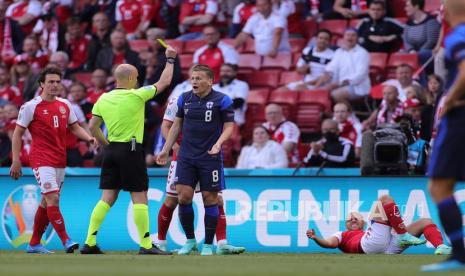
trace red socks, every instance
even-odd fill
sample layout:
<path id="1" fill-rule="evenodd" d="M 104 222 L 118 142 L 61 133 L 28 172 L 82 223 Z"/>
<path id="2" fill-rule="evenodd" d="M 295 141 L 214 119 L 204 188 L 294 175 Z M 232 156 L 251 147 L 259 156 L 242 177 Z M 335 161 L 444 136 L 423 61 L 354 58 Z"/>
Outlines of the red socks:
<path id="1" fill-rule="evenodd" d="M 42 236 L 46 229 L 48 225 L 49 221 L 47 214 L 47 209 L 41 206 L 39 206 L 36 212 L 34 220 L 33 231 L 31 239 L 29 244 L 32 246 L 37 245 L 40 243 Z"/>
<path id="2" fill-rule="evenodd" d="M 383 205 L 384 210 L 390 225 L 396 232 L 398 234 L 403 234 L 407 233 L 406 227 L 400 215 L 400 212 L 397 205 L 396 206 L 395 202 L 393 202 Z"/>
<path id="3" fill-rule="evenodd" d="M 436 248 L 440 245 L 444 243 L 443 240 L 441 233 L 435 224 L 428 224 L 424 229 L 423 233 L 426 239 L 427 240 Z"/>
<path id="4" fill-rule="evenodd" d="M 164 204 L 162 204 L 162 206 L 159 211 L 158 216 L 158 240 L 166 240 L 167 231 L 168 231 L 173 214 L 174 210 L 168 207 Z"/>
<path id="5" fill-rule="evenodd" d="M 66 232 L 64 221 L 62 215 L 58 206 L 51 206 L 47 207 L 47 212 L 48 218 L 52 225 L 62 242 L 64 244 L 69 238 Z"/>
<path id="6" fill-rule="evenodd" d="M 218 222 L 215 235 L 216 235 L 216 238 L 217 242 L 222 240 L 226 240 L 226 218 L 223 206 L 218 206 L 219 214 L 218 218 Z"/>

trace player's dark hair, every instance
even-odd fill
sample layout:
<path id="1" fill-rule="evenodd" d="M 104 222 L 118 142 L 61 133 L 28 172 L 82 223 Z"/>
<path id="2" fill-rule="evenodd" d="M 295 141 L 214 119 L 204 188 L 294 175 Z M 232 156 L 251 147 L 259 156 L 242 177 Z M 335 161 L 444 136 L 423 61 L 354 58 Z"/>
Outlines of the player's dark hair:
<path id="1" fill-rule="evenodd" d="M 191 72 L 205 72 L 205 73 L 212 81 L 214 78 L 214 74 L 212 70 L 209 66 L 201 64 L 197 64 L 191 68 Z"/>
<path id="2" fill-rule="evenodd" d="M 236 64 L 226 63 L 225 63 L 221 66 L 227 66 L 234 70 L 236 73 L 238 69 L 238 67 Z"/>
<path id="3" fill-rule="evenodd" d="M 374 5 L 378 5 L 382 6 L 382 7 L 385 11 L 386 7 L 386 5 L 385 1 L 381 0 L 375 0 L 371 2 L 369 6 Z"/>
<path id="4" fill-rule="evenodd" d="M 60 76 L 60 80 L 61 78 L 61 70 L 55 67 L 48 67 L 41 71 L 38 81 L 40 85 L 40 83 L 44 83 L 47 75 L 56 75 Z"/>
<path id="5" fill-rule="evenodd" d="M 317 36 L 321 33 L 325 33 L 329 35 L 330 39 L 332 38 L 332 34 L 330 30 L 326 29 L 322 28 L 324 29 L 320 29 L 316 32 L 316 36 Z"/>
<path id="6" fill-rule="evenodd" d="M 423 12 L 425 5 L 425 1 L 423 0 L 409 0 L 413 7 L 414 6 L 418 6 L 420 10 L 422 10 Z"/>

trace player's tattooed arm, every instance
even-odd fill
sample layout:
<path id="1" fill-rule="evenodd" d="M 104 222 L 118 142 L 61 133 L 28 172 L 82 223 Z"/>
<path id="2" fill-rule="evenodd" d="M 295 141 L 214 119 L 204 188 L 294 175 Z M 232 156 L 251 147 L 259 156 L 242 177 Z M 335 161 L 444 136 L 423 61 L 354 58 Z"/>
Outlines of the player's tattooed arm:
<path id="1" fill-rule="evenodd" d="M 311 229 L 307 231 L 307 237 L 310 239 L 314 240 L 320 247 L 324 248 L 328 248 L 333 249 L 338 247 L 339 243 L 339 241 L 337 237 L 333 236 L 327 239 L 323 239 L 317 236 L 314 229 Z"/>
<path id="2" fill-rule="evenodd" d="M 89 128 L 91 132 L 91 133 L 97 140 L 101 145 L 108 145 L 109 143 L 100 128 L 100 127 L 103 122 L 102 118 L 101 118 L 97 116 L 93 116 L 90 121 L 89 124 Z"/>
<path id="3" fill-rule="evenodd" d="M 22 174 L 21 168 L 20 153 L 22 145 L 22 137 L 26 129 L 22 127 L 18 126 L 16 126 L 16 127 L 13 134 L 12 145 L 12 164 L 10 168 L 10 176 L 15 180 L 19 178 Z"/>

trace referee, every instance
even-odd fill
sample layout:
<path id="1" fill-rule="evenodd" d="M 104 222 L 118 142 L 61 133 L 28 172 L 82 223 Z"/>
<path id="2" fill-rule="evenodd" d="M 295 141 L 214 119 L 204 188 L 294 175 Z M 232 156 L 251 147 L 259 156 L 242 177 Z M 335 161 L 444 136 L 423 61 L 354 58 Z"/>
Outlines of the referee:
<path id="1" fill-rule="evenodd" d="M 101 199 L 96 205 L 91 215 L 87 237 L 85 244 L 81 250 L 82 254 L 102 254 L 96 243 L 96 236 L 101 224 L 109 210 L 116 200 L 121 189 L 130 192 L 133 204 L 134 222 L 137 228 L 140 240 L 140 247 L 139 254 L 156 254 L 165 255 L 172 254 L 160 250 L 152 244 L 149 232 L 149 219 L 147 201 L 148 177 L 142 144 L 144 127 L 144 112 L 145 102 L 149 100 L 169 86 L 172 78 L 176 54 L 174 49 L 168 46 L 165 52 L 166 58 L 166 64 L 159 81 L 152 85 L 136 89 L 138 74 L 137 68 L 129 64 L 121 64 L 114 70 L 114 77 L 116 81 L 116 88 L 108 93 L 103 94 L 95 104 L 92 111 L 93 116 L 90 122 L 90 131 L 102 145 L 108 145 L 104 150 L 100 181 L 100 187 L 103 191 Z M 101 123 L 105 123 L 108 133 L 108 141 L 100 129 Z"/>

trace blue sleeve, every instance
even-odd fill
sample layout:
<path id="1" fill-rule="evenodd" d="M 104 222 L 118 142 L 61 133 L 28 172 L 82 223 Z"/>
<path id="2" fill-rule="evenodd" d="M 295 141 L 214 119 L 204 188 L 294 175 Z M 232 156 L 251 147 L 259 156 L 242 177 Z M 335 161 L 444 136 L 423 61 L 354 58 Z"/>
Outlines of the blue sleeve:
<path id="1" fill-rule="evenodd" d="M 183 109 L 184 103 L 184 99 L 183 99 L 184 94 L 181 94 L 178 99 L 177 101 L 177 105 L 178 109 L 176 115 L 176 117 L 180 118 L 184 118 L 184 107 Z"/>
<path id="2" fill-rule="evenodd" d="M 447 37 L 446 42 L 446 54 L 449 59 L 454 61 L 456 64 L 460 64 L 465 58 L 465 26 L 461 25 L 458 30 L 456 30 Z"/>
<path id="3" fill-rule="evenodd" d="M 221 105 L 221 109 L 220 107 L 221 113 L 221 118 L 223 123 L 230 122 L 234 122 L 234 117 L 233 102 L 231 98 L 229 96 L 225 95 L 222 100 Z"/>

